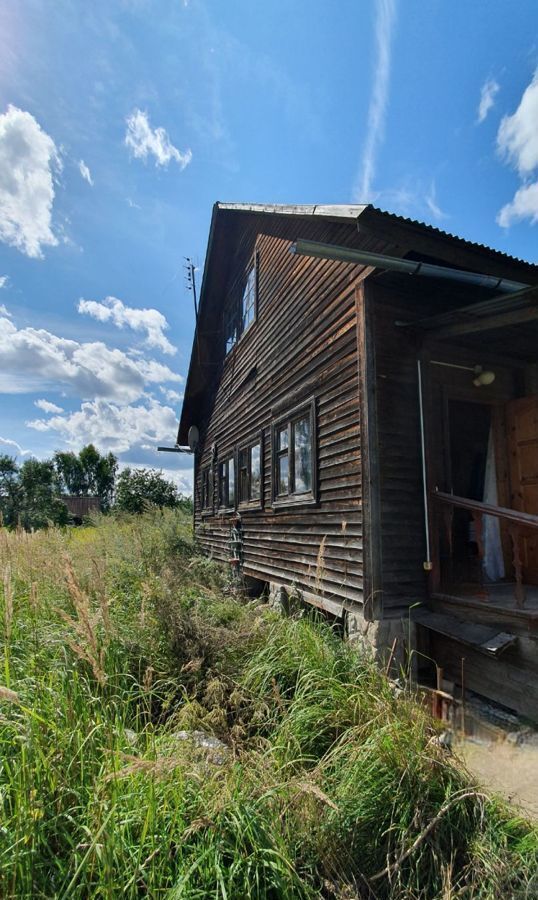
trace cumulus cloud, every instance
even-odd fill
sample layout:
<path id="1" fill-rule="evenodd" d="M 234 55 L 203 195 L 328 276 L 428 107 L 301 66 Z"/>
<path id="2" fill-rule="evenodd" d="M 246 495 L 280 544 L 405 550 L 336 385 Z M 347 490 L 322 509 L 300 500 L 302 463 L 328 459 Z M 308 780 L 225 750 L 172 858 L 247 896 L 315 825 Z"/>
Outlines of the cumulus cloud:
<path id="1" fill-rule="evenodd" d="M 43 130 L 31 114 L 10 105 L 5 113 L 0 116 L 0 239 L 30 257 L 42 258 L 44 247 L 57 245 L 58 241 L 52 229 L 52 212 L 55 193 L 53 173 L 61 168 L 60 158 L 53 139 Z"/>
<path id="2" fill-rule="evenodd" d="M 81 158 L 78 164 L 79 171 L 82 178 L 91 186 L 95 185 L 94 184 L 89 167 L 85 163 Z"/>
<path id="3" fill-rule="evenodd" d="M 50 401 L 43 399 L 39 399 L 34 401 L 34 405 L 39 409 L 46 413 L 54 413 L 58 414 L 64 412 L 63 408 L 58 406 Z"/>
<path id="4" fill-rule="evenodd" d="M 111 322 L 119 328 L 127 327 L 138 332 L 144 332 L 146 336 L 145 343 L 148 347 L 158 349 L 167 354 L 173 354 L 178 351 L 165 336 L 164 331 L 169 328 L 166 318 L 157 310 L 153 308 L 139 309 L 127 306 L 120 300 L 114 297 L 106 297 L 103 302 L 80 299 L 77 308 L 79 313 L 89 315 L 102 323 Z"/>
<path id="5" fill-rule="evenodd" d="M 168 402 L 173 403 L 178 403 L 183 399 L 183 395 L 178 392 L 174 390 L 168 389 L 164 387 L 160 387 L 160 389 L 163 394 Z"/>
<path id="6" fill-rule="evenodd" d="M 497 217 L 497 221 L 500 226 L 506 228 L 518 221 L 529 219 L 532 225 L 538 221 L 538 181 L 519 188 L 511 201 L 503 206 L 499 212 Z"/>
<path id="7" fill-rule="evenodd" d="M 78 410 L 49 418 L 27 421 L 27 426 L 41 432 L 57 432 L 70 446 L 79 447 L 92 441 L 103 450 L 119 453 L 124 453 L 144 444 L 156 450 L 157 444 L 164 441 L 174 441 L 177 431 L 177 414 L 173 409 L 149 398 L 137 404 L 122 405 L 100 398 L 95 400 L 83 402 Z"/>
<path id="8" fill-rule="evenodd" d="M 516 221 L 528 219 L 534 224 L 538 219 L 538 181 L 531 182 L 530 178 L 538 168 L 538 70 L 536 70 L 530 83 L 524 91 L 517 109 L 512 115 L 503 117 L 497 135 L 497 144 L 499 152 L 516 170 L 524 183 L 516 192 L 512 200 L 503 206 L 497 217 L 497 223 L 506 228 Z"/>
<path id="9" fill-rule="evenodd" d="M 367 129 L 362 161 L 362 175 L 356 191 L 358 201 L 364 203 L 369 201 L 372 196 L 372 187 L 378 149 L 383 136 L 387 104 L 391 65 L 392 39 L 396 14 L 396 0 L 376 0 L 376 18 L 375 27 L 376 49 L 376 58 L 373 87 L 368 114 Z"/>
<path id="10" fill-rule="evenodd" d="M 182 171 L 192 161 L 192 153 L 190 149 L 181 151 L 171 143 L 170 139 L 165 129 L 161 127 L 152 129 L 149 123 L 148 114 L 136 108 L 126 119 L 127 127 L 125 137 L 125 144 L 136 158 L 140 158 L 146 161 L 150 155 L 154 157 L 156 166 L 167 166 L 172 160 L 178 163 Z"/>
<path id="11" fill-rule="evenodd" d="M 482 86 L 479 104 L 477 114 L 477 120 L 480 124 L 485 120 L 489 112 L 494 105 L 496 96 L 500 89 L 500 87 L 496 80 L 488 77 Z"/>
<path id="12" fill-rule="evenodd" d="M 139 358 L 115 348 L 110 348 L 101 342 L 82 342 L 63 338 L 43 329 L 26 328 L 18 329 L 11 319 L 3 316 L 0 320 L 0 392 L 15 393 L 34 391 L 63 386 L 84 399 L 105 398 L 115 402 L 131 403 L 140 399 L 144 394 L 147 385 L 171 382 L 181 383 L 184 379 L 168 367 L 152 359 Z"/>

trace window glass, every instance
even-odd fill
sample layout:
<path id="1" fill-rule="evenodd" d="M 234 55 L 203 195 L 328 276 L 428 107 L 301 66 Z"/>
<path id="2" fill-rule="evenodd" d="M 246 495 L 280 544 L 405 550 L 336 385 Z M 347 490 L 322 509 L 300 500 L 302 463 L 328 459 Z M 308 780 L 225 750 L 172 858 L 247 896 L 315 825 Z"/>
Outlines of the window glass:
<path id="1" fill-rule="evenodd" d="M 227 507 L 235 507 L 235 472 L 233 462 L 232 460 L 229 460 L 227 464 L 228 470 L 228 478 Z"/>
<path id="2" fill-rule="evenodd" d="M 239 498 L 240 502 L 248 501 L 249 461 L 249 456 L 248 447 L 239 451 Z"/>
<path id="3" fill-rule="evenodd" d="M 251 456 L 250 499 L 252 500 L 257 500 L 261 498 L 261 448 L 259 444 L 252 446 L 250 456 Z"/>
<path id="4" fill-rule="evenodd" d="M 278 494 L 283 495 L 289 493 L 289 459 L 287 454 L 278 457 Z"/>
<path id="5" fill-rule="evenodd" d="M 294 440 L 294 489 L 296 493 L 304 493 L 312 490 L 312 452 L 311 429 L 310 416 L 298 420 L 293 424 Z"/>
<path id="6" fill-rule="evenodd" d="M 288 448 L 288 427 L 286 424 L 286 427 L 278 431 L 278 439 L 277 450 L 283 450 Z"/>
<path id="7" fill-rule="evenodd" d="M 247 277 L 242 302 L 242 308 L 243 330 L 246 330 L 254 320 L 255 316 L 256 284 L 256 272 L 255 267 L 252 267 Z"/>

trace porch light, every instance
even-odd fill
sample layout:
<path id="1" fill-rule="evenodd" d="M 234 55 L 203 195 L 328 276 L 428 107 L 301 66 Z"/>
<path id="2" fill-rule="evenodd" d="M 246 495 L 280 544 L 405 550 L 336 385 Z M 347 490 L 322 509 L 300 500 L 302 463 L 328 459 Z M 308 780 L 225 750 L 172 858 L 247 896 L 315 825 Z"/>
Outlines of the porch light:
<path id="1" fill-rule="evenodd" d="M 474 376 L 473 383 L 476 387 L 487 386 L 491 385 L 494 381 L 496 376 L 494 372 L 490 370 L 483 370 L 482 366 L 478 365 L 474 367 Z"/>

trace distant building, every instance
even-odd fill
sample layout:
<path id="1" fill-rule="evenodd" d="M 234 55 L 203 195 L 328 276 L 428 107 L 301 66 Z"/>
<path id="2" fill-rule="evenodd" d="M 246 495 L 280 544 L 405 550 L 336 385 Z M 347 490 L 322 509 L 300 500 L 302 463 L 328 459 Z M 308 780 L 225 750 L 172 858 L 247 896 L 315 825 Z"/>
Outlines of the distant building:
<path id="1" fill-rule="evenodd" d="M 217 203 L 214 208 L 200 299 L 199 314 L 178 437 L 179 444 L 195 443 L 195 524 L 198 540 L 207 553 L 250 578 L 267 583 L 273 596 L 296 596 L 340 619 L 350 637 L 365 636 L 381 655 L 409 640 L 418 650 L 419 676 L 465 686 L 537 720 L 538 710 L 538 267 L 423 224 L 366 206 L 284 206 Z"/>
<path id="2" fill-rule="evenodd" d="M 99 497 L 93 496 L 63 495 L 61 498 L 73 518 L 75 524 L 81 524 L 84 518 L 91 514 L 100 512 L 101 508 L 101 503 Z"/>

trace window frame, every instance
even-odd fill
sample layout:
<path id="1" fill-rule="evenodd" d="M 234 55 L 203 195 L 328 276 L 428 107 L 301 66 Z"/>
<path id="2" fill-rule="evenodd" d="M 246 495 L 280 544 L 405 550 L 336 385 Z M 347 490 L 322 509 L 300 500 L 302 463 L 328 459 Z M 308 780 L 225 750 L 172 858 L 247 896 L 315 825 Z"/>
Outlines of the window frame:
<path id="1" fill-rule="evenodd" d="M 285 507 L 308 506 L 318 505 L 318 482 L 316 408 L 315 398 L 311 398 L 283 414 L 279 414 L 273 421 L 271 426 L 272 434 L 271 440 L 272 452 L 272 506 L 276 509 Z M 295 469 L 295 452 L 294 427 L 295 423 L 308 417 L 310 424 L 311 473 L 312 484 L 309 491 L 298 492 L 294 491 Z M 288 492 L 284 494 L 279 493 L 279 459 L 285 456 L 288 460 Z M 288 437 L 288 447 L 281 451 L 278 446 L 278 435 L 287 428 Z"/>
<path id="2" fill-rule="evenodd" d="M 237 479 L 236 456 L 235 452 L 231 452 L 221 457 L 217 464 L 218 488 L 218 513 L 221 514 L 235 513 L 237 502 Z M 227 486 L 227 496 L 226 498 L 229 502 L 229 481 L 230 465 L 232 466 L 234 475 L 233 484 L 234 482 L 234 500 L 232 505 L 222 503 L 222 480 L 221 470 L 223 465 L 228 465 L 227 474 L 225 479 Z"/>
<path id="3" fill-rule="evenodd" d="M 223 308 L 223 320 L 222 324 L 224 351 L 225 360 L 238 345 L 246 334 L 250 332 L 258 317 L 258 278 L 259 258 L 258 251 L 256 248 L 245 269 L 245 275 L 242 281 L 242 289 L 240 293 L 236 291 L 234 287 Z M 253 303 L 247 307 L 253 310 L 253 317 L 245 327 L 245 318 L 246 312 L 244 303 L 251 276 L 253 277 L 252 291 L 253 295 Z M 232 328 L 235 327 L 235 337 L 232 344 L 228 346 L 231 340 Z"/>
<path id="4" fill-rule="evenodd" d="M 237 462 L 236 466 L 237 480 L 237 508 L 243 510 L 263 508 L 264 494 L 264 434 L 263 429 L 250 439 L 239 444 L 237 448 Z M 251 498 L 252 462 L 251 450 L 257 446 L 260 448 L 260 498 Z M 245 501 L 241 496 L 241 453 L 247 451 L 248 453 L 248 464 L 247 473 L 248 493 L 249 497 Z"/>

